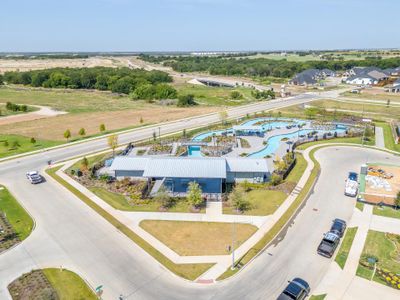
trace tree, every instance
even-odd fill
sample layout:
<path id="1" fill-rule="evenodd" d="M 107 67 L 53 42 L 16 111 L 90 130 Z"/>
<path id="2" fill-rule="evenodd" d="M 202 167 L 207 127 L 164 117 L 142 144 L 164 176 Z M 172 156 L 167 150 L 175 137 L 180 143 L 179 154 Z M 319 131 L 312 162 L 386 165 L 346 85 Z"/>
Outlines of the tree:
<path id="1" fill-rule="evenodd" d="M 113 158 L 115 154 L 115 149 L 117 148 L 118 144 L 118 136 L 116 135 L 110 135 L 107 140 L 108 142 L 109 147 L 112 149 L 113 153 Z"/>
<path id="2" fill-rule="evenodd" d="M 182 135 L 184 139 L 185 137 L 186 139 L 186 129 L 183 129 Z"/>
<path id="3" fill-rule="evenodd" d="M 395 201 L 394 203 L 397 209 L 400 207 L 400 191 L 399 191 L 396 196 Z"/>
<path id="4" fill-rule="evenodd" d="M 81 128 L 78 133 L 81 137 L 82 136 L 86 135 L 86 132 L 84 128 Z"/>
<path id="5" fill-rule="evenodd" d="M 36 143 L 36 140 L 33 136 L 30 140 L 31 143 L 34 144 Z"/>
<path id="6" fill-rule="evenodd" d="M 279 175 L 275 173 L 274 172 L 271 176 L 271 178 L 270 183 L 274 186 L 275 186 L 281 183 L 282 181 L 282 177 Z"/>
<path id="7" fill-rule="evenodd" d="M 142 124 L 144 123 L 143 117 L 141 116 L 139 121 L 141 125 Z"/>
<path id="8" fill-rule="evenodd" d="M 89 162 L 87 158 L 85 157 L 84 157 L 81 162 L 81 170 L 84 171 L 88 170 Z"/>
<path id="9" fill-rule="evenodd" d="M 391 100 L 389 99 L 388 98 L 386 105 L 388 108 L 390 105 Z"/>
<path id="10" fill-rule="evenodd" d="M 236 100 L 244 98 L 243 97 L 243 95 L 238 91 L 232 91 L 230 94 L 230 96 L 231 98 Z"/>
<path id="11" fill-rule="evenodd" d="M 5 140 L 3 144 L 5 146 L 3 147 L 8 147 L 9 145 L 9 144 L 8 140 Z"/>
<path id="12" fill-rule="evenodd" d="M 308 107 L 310 108 L 306 108 L 305 111 L 304 111 L 308 119 L 312 119 L 313 118 L 317 115 L 318 111 L 318 109 L 314 107 Z"/>
<path id="13" fill-rule="evenodd" d="M 237 185 L 229 195 L 229 200 L 234 208 L 238 211 L 242 212 L 248 210 L 251 206 L 251 205 L 247 198 L 246 200 L 244 188 L 240 185 Z"/>
<path id="14" fill-rule="evenodd" d="M 154 200 L 158 202 L 161 206 L 165 208 L 169 208 L 172 204 L 172 199 L 169 194 L 165 186 L 164 185 L 160 187 L 154 198 Z"/>
<path id="15" fill-rule="evenodd" d="M 71 137 L 71 133 L 69 129 L 67 129 L 64 133 L 64 138 L 68 139 L 67 140 Z"/>
<path id="16" fill-rule="evenodd" d="M 187 194 L 187 198 L 189 202 L 190 203 L 195 207 L 200 207 L 203 203 L 204 202 L 202 198 L 202 191 L 200 186 L 197 182 L 193 181 L 191 182 L 189 182 Z"/>
<path id="17" fill-rule="evenodd" d="M 197 104 L 194 99 L 194 95 L 190 94 L 186 95 L 182 95 L 178 97 L 178 101 L 177 106 L 180 107 L 185 107 L 197 105 Z"/>
<path id="18" fill-rule="evenodd" d="M 223 125 L 226 124 L 227 118 L 228 118 L 228 114 L 227 111 L 222 111 L 219 113 L 219 117 L 221 121 L 221 122 Z"/>
<path id="19" fill-rule="evenodd" d="M 106 129 L 105 124 L 103 123 L 101 124 L 100 124 L 99 128 L 100 132 L 104 132 Z"/>

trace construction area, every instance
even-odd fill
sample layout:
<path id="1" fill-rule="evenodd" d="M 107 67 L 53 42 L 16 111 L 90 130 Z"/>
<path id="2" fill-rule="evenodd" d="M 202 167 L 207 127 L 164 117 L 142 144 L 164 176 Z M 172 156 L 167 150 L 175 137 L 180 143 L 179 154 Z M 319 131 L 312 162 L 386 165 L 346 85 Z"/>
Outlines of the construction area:
<path id="1" fill-rule="evenodd" d="M 395 200 L 397 195 L 400 191 L 400 166 L 380 164 L 370 164 L 361 166 L 360 187 L 360 195 L 363 200 L 370 203 L 375 204 L 395 205 Z"/>

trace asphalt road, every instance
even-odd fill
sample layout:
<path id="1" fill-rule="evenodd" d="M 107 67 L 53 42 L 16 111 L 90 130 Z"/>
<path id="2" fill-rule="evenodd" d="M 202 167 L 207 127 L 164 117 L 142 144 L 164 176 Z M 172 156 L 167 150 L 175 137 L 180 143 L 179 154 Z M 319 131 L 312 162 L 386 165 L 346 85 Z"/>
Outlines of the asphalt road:
<path id="1" fill-rule="evenodd" d="M 0 182 L 8 187 L 36 220 L 36 228 L 24 242 L 7 252 L 0 255 L 0 299 L 8 299 L 7 284 L 23 273 L 35 268 L 63 266 L 77 272 L 93 286 L 104 285 L 104 299 L 116 299 L 121 294 L 132 299 L 273 299 L 283 288 L 288 280 L 297 275 L 309 281 L 312 287 L 317 285 L 328 268 L 329 260 L 318 256 L 315 251 L 323 233 L 328 230 L 332 219 L 338 217 L 348 220 L 351 215 L 355 200 L 343 196 L 343 184 L 348 170 L 358 170 L 360 164 L 368 157 L 369 161 L 387 161 L 386 157 L 399 163 L 399 158 L 373 150 L 354 148 L 323 149 L 316 153 L 323 170 L 311 196 L 282 241 L 261 255 L 237 276 L 227 281 L 213 285 L 203 286 L 180 279 L 164 269 L 156 261 L 78 199 L 49 178 L 47 183 L 33 186 L 24 178 L 25 170 L 42 168 L 48 159 L 59 160 L 104 147 L 105 140 L 94 141 L 6 162 L 0 164 Z M 122 142 L 135 138 L 152 136 L 153 129 L 145 129 L 119 137 Z M 204 124 L 196 117 L 194 121 L 175 122 L 175 130 L 182 130 L 187 123 Z M 293 99 L 298 103 L 309 100 L 308 96 Z M 172 125 L 169 124 L 162 128 L 165 134 Z M 218 118 L 218 116 L 208 116 L 204 121 L 209 122 L 210 118 Z"/>

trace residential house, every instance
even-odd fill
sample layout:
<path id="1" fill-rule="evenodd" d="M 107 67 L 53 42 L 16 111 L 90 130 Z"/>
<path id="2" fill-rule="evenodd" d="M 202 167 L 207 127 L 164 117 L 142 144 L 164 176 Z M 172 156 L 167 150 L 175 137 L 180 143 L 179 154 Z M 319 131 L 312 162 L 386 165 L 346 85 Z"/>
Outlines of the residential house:
<path id="1" fill-rule="evenodd" d="M 289 81 L 290 84 L 297 85 L 302 85 L 307 86 L 312 85 L 316 85 L 319 81 L 324 79 L 329 76 L 336 76 L 335 72 L 332 71 L 328 69 L 319 70 L 317 69 L 309 69 L 295 75 L 292 80 Z"/>

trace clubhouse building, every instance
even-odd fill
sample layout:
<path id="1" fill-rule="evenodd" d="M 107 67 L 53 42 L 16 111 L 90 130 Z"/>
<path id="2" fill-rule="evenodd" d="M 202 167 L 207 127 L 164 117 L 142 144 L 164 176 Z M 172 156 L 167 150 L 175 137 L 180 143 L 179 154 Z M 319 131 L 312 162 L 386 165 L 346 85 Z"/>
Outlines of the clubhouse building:
<path id="1" fill-rule="evenodd" d="M 196 181 L 201 187 L 203 194 L 221 194 L 225 189 L 225 184 L 230 184 L 246 180 L 250 182 L 259 183 L 266 182 L 270 176 L 266 160 L 257 158 L 242 158 L 220 157 L 207 158 L 205 157 L 133 157 L 119 156 L 114 159 L 109 170 L 115 174 L 115 178 L 120 179 L 126 178 L 145 179 L 151 181 L 155 181 L 151 194 L 156 193 L 163 184 L 172 194 L 183 194 L 187 192 L 189 182 Z"/>

